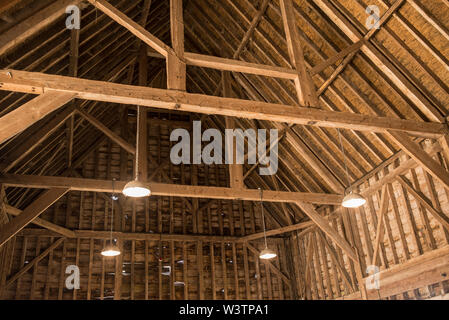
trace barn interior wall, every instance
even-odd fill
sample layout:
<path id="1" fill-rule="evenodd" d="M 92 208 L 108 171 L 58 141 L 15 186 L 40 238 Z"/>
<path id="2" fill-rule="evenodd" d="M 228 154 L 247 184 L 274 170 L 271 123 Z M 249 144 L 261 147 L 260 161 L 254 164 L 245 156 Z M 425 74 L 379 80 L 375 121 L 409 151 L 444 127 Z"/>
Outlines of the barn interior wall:
<path id="1" fill-rule="evenodd" d="M 363 276 L 362 282 L 357 275 L 357 265 L 334 243 L 315 226 L 294 232 L 290 239 L 298 249 L 293 254 L 295 261 L 297 277 L 305 286 L 298 282 L 303 288 L 303 294 L 309 299 L 332 299 L 343 298 L 360 291 L 360 282 L 365 286 L 367 277 L 373 274 L 373 270 L 377 267 L 379 271 L 386 270 L 404 263 L 431 251 L 447 247 L 449 242 L 447 215 L 449 208 L 449 192 L 438 181 L 403 154 L 367 179 L 354 186 L 355 191 L 360 192 L 367 198 L 367 204 L 358 209 L 339 208 L 333 212 L 330 208 L 325 210 L 331 223 L 339 233 L 356 251 L 360 258 L 360 265 Z M 385 299 L 423 299 L 446 293 L 449 289 L 447 275 L 443 274 L 428 280 L 426 287 L 413 287 L 413 282 L 407 292 L 398 291 L 395 295 L 379 297 Z M 384 222 L 384 236 L 379 245 L 379 254 L 376 264 L 372 265 L 376 242 L 376 233 L 380 211 L 380 203 L 384 186 L 389 200 Z M 432 153 L 435 160 L 447 167 L 447 160 L 443 157 L 437 144 L 433 145 L 431 141 L 426 141 L 423 146 Z M 403 179 L 410 185 L 398 182 Z M 348 281 L 343 280 L 346 274 Z M 392 175 L 399 172 L 398 176 Z"/>
<path id="2" fill-rule="evenodd" d="M 207 235 L 221 235 L 235 238 L 262 231 L 261 211 L 259 203 L 237 200 L 190 199 L 154 196 L 144 200 L 131 200 L 120 197 L 114 204 L 114 231 L 120 231 L 127 236 L 116 241 L 124 254 L 117 258 L 104 258 L 99 254 L 108 241 L 111 217 L 111 195 L 91 192 L 72 192 L 68 193 L 39 217 L 70 230 L 93 232 L 77 238 L 66 239 L 49 251 L 47 250 L 60 239 L 60 235 L 38 228 L 24 230 L 2 247 L 2 262 L 1 267 L 3 299 L 290 299 L 293 294 L 286 276 L 288 268 L 285 252 L 287 248 L 281 238 L 269 239 L 269 243 L 278 253 L 280 258 L 267 265 L 259 261 L 258 254 L 263 247 L 263 242 L 259 240 L 250 244 L 234 241 L 209 241 Z M 169 159 L 169 148 L 168 125 L 152 125 L 148 138 L 150 160 L 148 164 L 150 174 L 157 171 L 154 179 L 161 182 L 174 181 L 184 184 L 227 186 L 228 178 L 227 166 L 189 165 L 172 165 Z M 109 179 L 131 179 L 133 164 L 131 155 L 122 150 L 108 139 L 86 159 L 75 175 L 86 178 Z M 141 234 L 195 234 L 204 235 L 203 239 L 186 241 L 142 240 Z M 68 276 L 66 268 L 71 265 L 78 266 L 80 271 L 80 290 L 68 290 L 65 283 Z M 171 275 L 163 275 L 167 270 L 166 266 L 171 268 Z M 162 170 L 157 168 L 165 164 Z"/>

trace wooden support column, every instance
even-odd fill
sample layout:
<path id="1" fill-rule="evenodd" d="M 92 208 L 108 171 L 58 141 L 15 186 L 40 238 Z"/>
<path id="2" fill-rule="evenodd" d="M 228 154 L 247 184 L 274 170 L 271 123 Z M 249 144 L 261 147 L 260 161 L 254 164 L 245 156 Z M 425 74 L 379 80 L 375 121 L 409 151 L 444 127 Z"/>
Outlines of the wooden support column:
<path id="1" fill-rule="evenodd" d="M 239 189 L 244 189 L 243 169 L 243 165 L 236 163 L 237 155 L 237 139 L 233 137 L 231 141 L 226 140 L 226 150 L 232 150 L 233 157 L 232 164 L 229 164 L 229 178 L 230 188 Z M 232 90 L 231 80 L 231 76 L 230 72 L 223 71 L 222 74 L 223 97 L 233 97 Z M 236 128 L 235 123 L 235 119 L 232 117 L 225 117 L 226 129 L 234 130 Z"/>
<path id="2" fill-rule="evenodd" d="M 182 0 L 170 0 L 170 17 L 171 37 L 172 45 L 174 52 L 168 54 L 166 63 L 167 67 L 167 88 L 176 90 L 185 91 L 186 89 L 186 65 L 184 61 L 184 33 L 183 10 L 183 5 Z"/>
<path id="3" fill-rule="evenodd" d="M 446 135 L 441 136 L 438 140 L 439 143 L 442 149 L 442 151 L 446 164 L 448 164 L 449 166 L 449 135 L 446 134 Z"/>
<path id="4" fill-rule="evenodd" d="M 7 265 L 8 259 L 8 253 L 9 249 L 6 245 L 0 248 L 0 299 L 2 299 L 3 295 L 6 290 L 5 283 L 6 285 L 6 279 L 8 271 Z M 5 224 L 8 224 L 9 220 L 6 209 L 6 198 L 4 185 L 0 184 L 0 227 Z"/>
<path id="5" fill-rule="evenodd" d="M 298 76 L 295 80 L 295 84 L 300 105 L 307 106 L 318 106 L 318 100 L 315 87 L 312 79 L 306 67 L 302 46 L 299 40 L 295 16 L 295 10 L 293 6 L 292 0 L 280 0 L 280 5 L 286 37 L 288 50 L 292 67 L 297 70 Z"/>

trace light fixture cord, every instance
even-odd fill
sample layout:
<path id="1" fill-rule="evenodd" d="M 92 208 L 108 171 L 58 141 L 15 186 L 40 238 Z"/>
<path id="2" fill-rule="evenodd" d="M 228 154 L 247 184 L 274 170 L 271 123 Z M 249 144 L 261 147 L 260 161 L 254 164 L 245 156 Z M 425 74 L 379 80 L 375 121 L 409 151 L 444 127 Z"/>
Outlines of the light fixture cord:
<path id="1" fill-rule="evenodd" d="M 265 248 L 268 248 L 267 243 L 266 231 L 264 215 L 263 200 L 263 192 L 261 188 L 258 188 L 260 192 L 260 198 L 261 212 L 262 216 L 263 230 L 264 234 Z"/>
<path id="2" fill-rule="evenodd" d="M 114 209 L 115 187 L 115 179 L 113 179 L 112 184 L 113 194 L 111 200 L 112 200 L 111 207 L 111 224 L 110 239 L 110 243 L 112 247 L 113 242 L 112 235 L 113 231 L 114 215 Z"/>
<path id="3" fill-rule="evenodd" d="M 349 188 L 349 192 L 353 191 L 352 190 L 352 188 L 349 176 L 348 169 L 345 152 L 342 142 L 340 130 L 341 129 L 337 128 L 339 139 L 341 150 L 343 157 L 345 169 L 347 180 L 347 181 Z"/>
<path id="4" fill-rule="evenodd" d="M 140 176 L 139 171 L 139 160 L 140 152 L 139 148 L 140 142 L 140 125 L 141 117 L 140 106 L 137 106 L 137 129 L 136 144 L 135 163 L 135 179 L 138 180 L 139 180 Z"/>

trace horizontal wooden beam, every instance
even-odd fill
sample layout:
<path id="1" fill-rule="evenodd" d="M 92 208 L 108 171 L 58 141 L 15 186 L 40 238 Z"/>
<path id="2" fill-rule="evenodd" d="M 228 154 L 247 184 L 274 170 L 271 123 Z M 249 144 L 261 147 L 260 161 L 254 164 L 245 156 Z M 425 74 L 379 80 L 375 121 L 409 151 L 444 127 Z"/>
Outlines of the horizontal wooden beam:
<path id="1" fill-rule="evenodd" d="M 308 222 L 303 222 L 283 227 L 266 231 L 265 233 L 263 232 L 256 233 L 241 237 L 239 241 L 249 241 L 256 240 L 264 237 L 266 233 L 267 238 L 268 237 L 272 236 L 286 233 L 291 232 L 313 226 L 316 224 L 312 221 L 306 221 Z"/>
<path id="2" fill-rule="evenodd" d="M 297 71 L 289 68 L 265 65 L 237 60 L 218 57 L 188 52 L 184 54 L 187 65 L 188 64 L 194 66 L 210 68 L 219 70 L 236 72 L 253 74 L 265 76 L 295 80 L 298 76 Z"/>
<path id="3" fill-rule="evenodd" d="M 378 274 L 380 287 L 378 289 L 367 290 L 368 299 L 375 300 L 388 297 L 406 292 L 444 281 L 449 280 L 449 245 L 445 247 L 424 253 L 424 254 L 387 269 L 383 270 Z M 361 299 L 360 291 L 355 293 L 341 298 L 343 300 L 352 300 Z"/>
<path id="4" fill-rule="evenodd" d="M 159 89 L 120 84 L 38 73 L 12 70 L 0 70 L 0 90 L 4 90 L 40 94 L 51 91 L 58 92 L 75 93 L 77 98 L 123 104 L 139 105 L 154 108 L 170 109 L 181 111 L 237 117 L 325 127 L 336 127 L 354 130 L 383 132 L 387 130 L 396 131 L 403 131 L 412 134 L 435 138 L 447 133 L 447 125 L 440 123 L 428 122 L 380 117 L 344 112 L 339 112 L 310 108 L 269 103 L 264 102 L 187 93 L 180 91 Z"/>
<path id="5" fill-rule="evenodd" d="M 146 240 L 151 241 L 196 241 L 219 242 L 236 242 L 241 238 L 234 236 L 204 235 L 198 234 L 171 234 L 149 233 L 125 232 L 113 232 L 111 236 L 115 239 L 126 240 L 135 240 L 142 241 Z M 110 231 L 77 230 L 73 230 L 73 235 L 69 238 L 90 239 L 103 239 L 107 240 L 110 239 L 111 235 Z M 58 233 L 49 230 L 28 228 L 23 230 L 17 235 L 24 236 L 58 237 Z"/>
<path id="6" fill-rule="evenodd" d="M 202 67 L 225 71 L 253 74 L 264 76 L 294 80 L 298 77 L 297 71 L 290 68 L 253 63 L 245 61 L 195 53 L 185 51 L 184 56 L 185 63 L 192 66 Z M 164 59 L 164 56 L 156 52 L 152 48 L 148 48 L 147 53 L 148 57 Z"/>
<path id="7" fill-rule="evenodd" d="M 24 175 L 4 174 L 0 176 L 0 182 L 6 187 L 10 186 L 28 188 L 67 188 L 73 191 L 113 192 L 112 181 L 108 180 L 87 179 L 67 177 L 59 177 Z M 148 185 L 154 196 L 167 196 L 197 198 L 260 201 L 260 194 L 259 190 L 251 189 L 237 190 L 230 188 L 221 187 L 199 186 L 157 183 L 150 182 Z M 294 202 L 299 201 L 323 204 L 340 204 L 344 196 L 335 194 L 297 192 L 291 192 L 264 190 L 264 201 L 271 202 Z M 122 190 L 127 181 L 114 181 L 114 190 Z"/>

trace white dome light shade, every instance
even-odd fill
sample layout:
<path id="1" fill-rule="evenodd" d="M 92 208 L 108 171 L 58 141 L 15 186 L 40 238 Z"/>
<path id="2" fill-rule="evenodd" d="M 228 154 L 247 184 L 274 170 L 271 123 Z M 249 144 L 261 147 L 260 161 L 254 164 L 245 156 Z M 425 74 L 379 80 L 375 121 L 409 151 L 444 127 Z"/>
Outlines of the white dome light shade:
<path id="1" fill-rule="evenodd" d="M 366 203 L 366 199 L 361 196 L 360 194 L 355 193 L 351 193 L 347 195 L 346 195 L 343 200 L 342 202 L 342 206 L 346 208 L 357 208 L 362 206 Z"/>
<path id="2" fill-rule="evenodd" d="M 114 257 L 120 255 L 121 252 L 120 252 L 119 248 L 115 245 L 107 245 L 101 252 L 101 254 L 106 257 Z"/>
<path id="3" fill-rule="evenodd" d="M 267 260 L 275 258 L 277 255 L 274 251 L 268 248 L 264 248 L 266 249 L 262 250 L 259 256 L 260 259 Z"/>
<path id="4" fill-rule="evenodd" d="M 147 197 L 151 195 L 151 192 L 147 185 L 137 180 L 135 180 L 126 184 L 122 192 L 125 196 L 132 197 L 136 198 Z"/>

